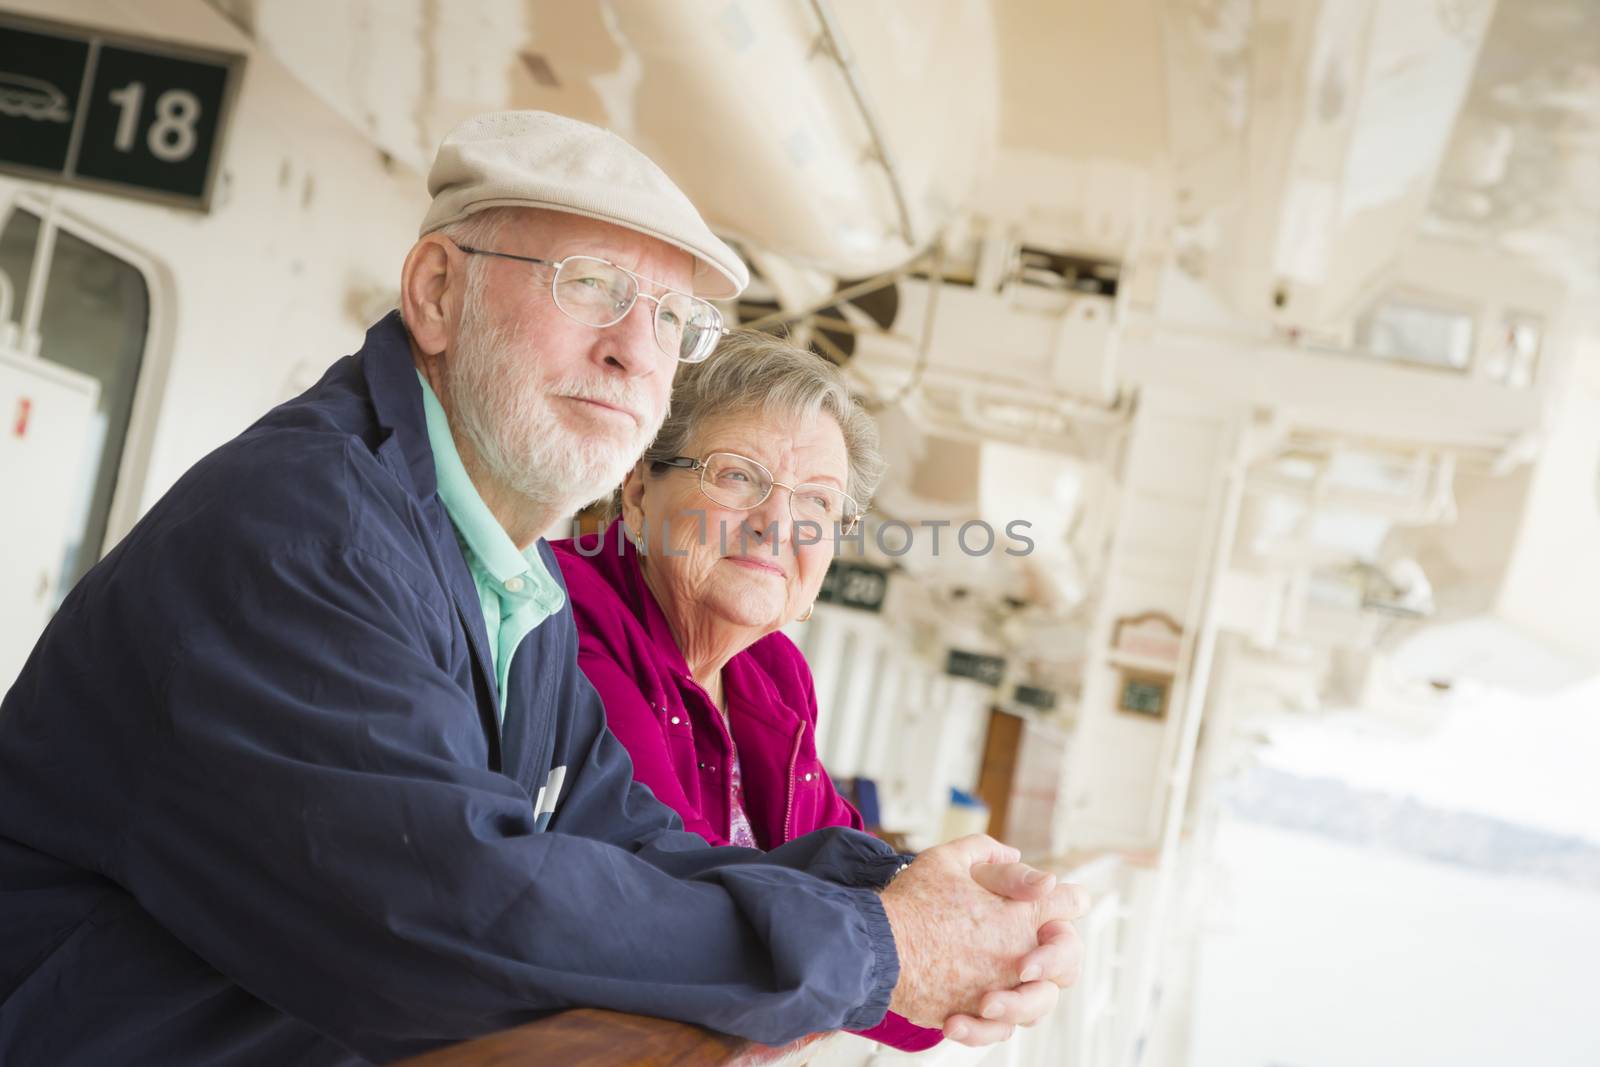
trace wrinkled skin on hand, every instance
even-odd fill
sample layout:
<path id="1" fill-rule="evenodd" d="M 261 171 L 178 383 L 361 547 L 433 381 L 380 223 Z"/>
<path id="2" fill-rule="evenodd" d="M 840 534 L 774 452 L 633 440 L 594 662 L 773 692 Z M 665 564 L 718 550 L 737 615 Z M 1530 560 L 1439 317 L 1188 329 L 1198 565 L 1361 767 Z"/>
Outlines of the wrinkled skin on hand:
<path id="1" fill-rule="evenodd" d="M 1015 1025 L 1029 1025 L 1053 1011 L 1060 989 L 1077 980 L 1083 950 L 1071 922 L 1088 912 L 1089 899 L 1080 887 L 1058 883 L 1054 876 L 1019 863 L 1020 854 L 984 835 L 975 835 L 926 851 L 885 889 L 882 899 L 894 933 L 902 970 L 889 1007 L 916 1024 L 942 1028 L 951 1039 L 976 1046 L 1006 1039 Z"/>

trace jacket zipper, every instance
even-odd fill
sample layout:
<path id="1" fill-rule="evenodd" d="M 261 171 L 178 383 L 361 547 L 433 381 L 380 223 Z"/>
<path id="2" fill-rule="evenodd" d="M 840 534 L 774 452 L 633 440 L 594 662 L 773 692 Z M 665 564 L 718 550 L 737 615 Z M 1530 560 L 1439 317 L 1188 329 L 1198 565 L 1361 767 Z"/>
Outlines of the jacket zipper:
<path id="1" fill-rule="evenodd" d="M 707 703 L 711 705 L 713 715 L 726 742 L 724 768 L 727 785 L 726 795 L 727 803 L 727 825 L 724 829 L 724 839 L 732 843 L 733 816 L 736 798 L 730 759 L 737 759 L 736 744 L 731 734 L 730 725 L 721 709 L 707 697 Z"/>
<path id="2" fill-rule="evenodd" d="M 783 844 L 791 840 L 791 825 L 796 785 L 796 777 L 797 763 L 801 745 L 804 735 L 804 725 L 796 733 L 789 763 L 786 807 L 783 834 Z"/>

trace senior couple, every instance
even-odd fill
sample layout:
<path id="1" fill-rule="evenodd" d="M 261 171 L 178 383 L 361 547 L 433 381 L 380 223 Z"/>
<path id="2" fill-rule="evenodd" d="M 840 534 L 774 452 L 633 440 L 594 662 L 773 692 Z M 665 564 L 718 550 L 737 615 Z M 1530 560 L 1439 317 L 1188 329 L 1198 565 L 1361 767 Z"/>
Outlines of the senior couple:
<path id="1" fill-rule="evenodd" d="M 1082 892 L 1020 863 L 1016 852 L 980 836 L 903 857 L 865 833 L 815 758 L 815 697 L 805 664 L 777 628 L 810 610 L 832 549 L 794 537 L 796 520 L 854 523 L 879 476 L 872 427 L 829 366 L 774 340 L 725 333 L 708 298 L 736 295 L 747 272 L 655 164 L 612 134 L 552 115 L 506 111 L 468 121 L 445 138 L 428 179 L 433 202 L 401 271 L 401 305 L 317 383 L 197 463 L 69 595 L 0 704 L 0 1061 L 9 1064 L 344 1064 L 384 1062 L 580 1005 L 659 1015 L 773 1043 L 844 1027 L 911 1049 L 940 1037 L 986 1045 L 1045 1015 L 1079 970 Z M 596 541 L 550 546 L 539 532 L 621 483 L 621 518 Z"/>

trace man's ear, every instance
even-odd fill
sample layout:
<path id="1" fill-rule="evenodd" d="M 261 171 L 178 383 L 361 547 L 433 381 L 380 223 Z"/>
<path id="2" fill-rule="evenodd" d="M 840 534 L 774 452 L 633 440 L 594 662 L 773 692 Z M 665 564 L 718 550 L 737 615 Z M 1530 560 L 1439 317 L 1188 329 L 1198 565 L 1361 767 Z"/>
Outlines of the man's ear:
<path id="1" fill-rule="evenodd" d="M 404 262 L 401 281 L 401 306 L 404 320 L 417 347 L 426 355 L 435 356 L 445 351 L 453 333 L 454 317 L 449 306 L 452 297 L 459 299 L 462 277 L 459 272 L 452 273 L 452 250 L 446 238 L 434 232 L 423 237 L 412 248 Z"/>

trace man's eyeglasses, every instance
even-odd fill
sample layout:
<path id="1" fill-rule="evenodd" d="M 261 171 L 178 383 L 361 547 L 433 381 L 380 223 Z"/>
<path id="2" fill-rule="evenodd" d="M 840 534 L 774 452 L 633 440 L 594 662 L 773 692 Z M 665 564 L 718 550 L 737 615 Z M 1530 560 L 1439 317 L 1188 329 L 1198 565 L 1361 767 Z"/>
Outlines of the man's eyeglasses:
<path id="1" fill-rule="evenodd" d="M 853 497 L 833 487 L 814 483 L 791 485 L 775 482 L 768 470 L 758 462 L 733 453 L 715 452 L 701 460 L 682 456 L 653 461 L 659 465 L 699 472 L 701 492 L 714 503 L 737 510 L 751 510 L 763 504 L 777 485 L 790 491 L 790 512 L 793 520 L 816 523 L 824 530 L 836 525 L 842 534 L 851 534 L 862 516 Z"/>
<path id="2" fill-rule="evenodd" d="M 578 255 L 555 261 L 458 245 L 462 252 L 530 263 L 552 268 L 551 293 L 556 306 L 570 318 L 586 325 L 604 328 L 620 323 L 640 298 L 654 302 L 654 336 L 661 350 L 686 363 L 700 363 L 712 353 L 721 337 L 727 334 L 720 312 L 705 300 L 671 289 L 658 296 L 642 292 L 640 276 L 607 260 Z"/>

